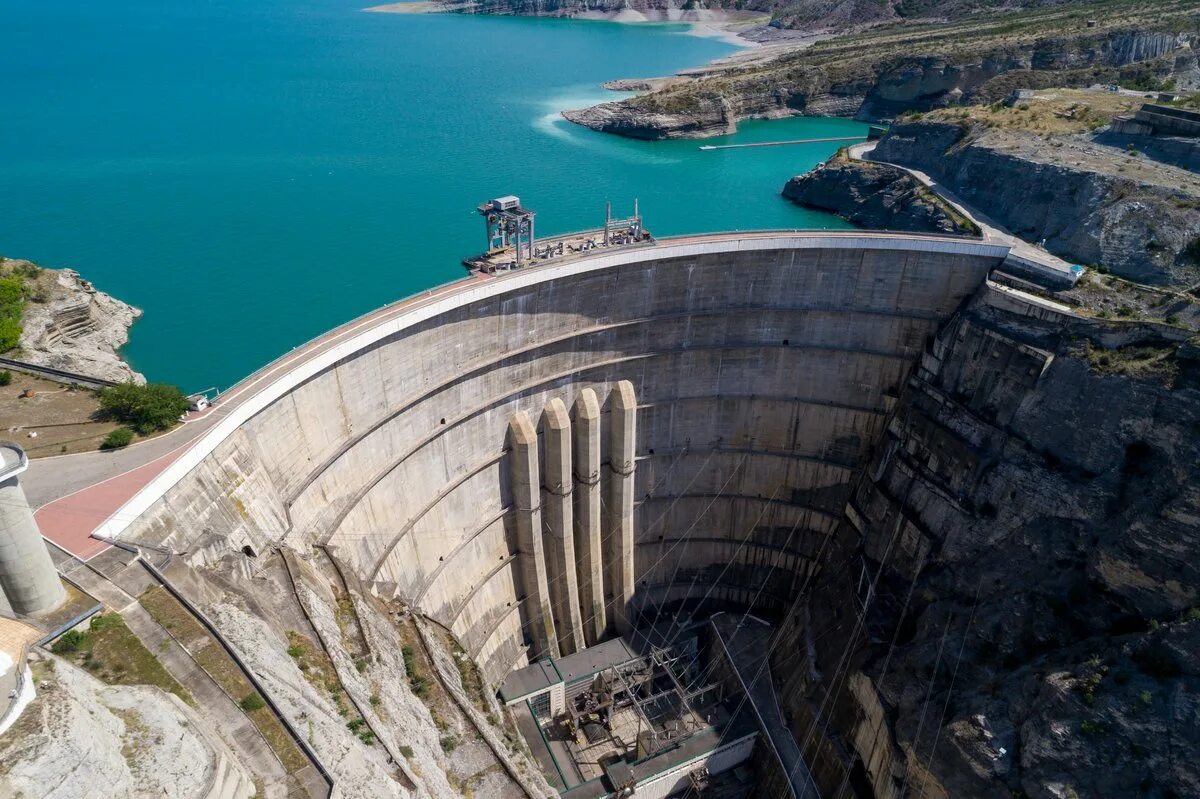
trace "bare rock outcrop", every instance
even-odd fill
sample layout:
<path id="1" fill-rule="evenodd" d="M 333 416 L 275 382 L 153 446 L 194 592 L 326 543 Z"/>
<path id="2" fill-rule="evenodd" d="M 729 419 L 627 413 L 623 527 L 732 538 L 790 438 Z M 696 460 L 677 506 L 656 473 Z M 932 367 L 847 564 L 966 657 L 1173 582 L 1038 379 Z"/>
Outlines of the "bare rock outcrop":
<path id="1" fill-rule="evenodd" d="M 782 196 L 804 206 L 832 212 L 861 227 L 869 229 L 972 235 L 979 235 L 978 228 L 904 170 L 895 166 L 850 160 L 839 153 L 809 172 L 792 178 L 784 185 Z"/>
<path id="2" fill-rule="evenodd" d="M 31 363 L 112 381 L 145 383 L 145 378 L 130 367 L 119 355 L 119 349 L 127 342 L 129 329 L 142 311 L 98 290 L 72 269 L 53 270 L 41 269 L 37 281 L 37 292 L 26 305 L 22 320 L 23 330 L 15 357 Z"/>

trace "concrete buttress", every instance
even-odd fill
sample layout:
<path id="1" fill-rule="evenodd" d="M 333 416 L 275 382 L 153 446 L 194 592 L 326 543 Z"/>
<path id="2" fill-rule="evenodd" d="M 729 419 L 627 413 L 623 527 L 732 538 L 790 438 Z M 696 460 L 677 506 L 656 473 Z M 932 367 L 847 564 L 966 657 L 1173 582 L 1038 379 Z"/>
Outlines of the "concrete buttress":
<path id="1" fill-rule="evenodd" d="M 617 632 L 622 635 L 633 632 L 629 617 L 635 586 L 634 563 L 634 511 L 636 432 L 636 396 L 631 381 L 623 380 L 617 383 L 611 394 L 610 447 L 609 457 L 610 477 L 607 567 L 613 598 L 613 615 Z"/>
<path id="2" fill-rule="evenodd" d="M 532 660 L 543 657 L 560 657 L 549 593 L 545 555 L 542 544 L 542 528 L 536 430 L 525 413 L 519 412 L 511 417 L 509 428 L 510 446 L 509 466 L 513 505 L 518 537 L 520 572 L 522 578 L 528 629 L 533 641 Z"/>
<path id="3" fill-rule="evenodd" d="M 584 616 L 584 634 L 589 647 L 602 639 L 608 626 L 605 599 L 602 531 L 600 466 L 601 432 L 600 407 L 595 390 L 588 388 L 580 392 L 574 404 L 574 422 L 575 544 L 578 566 L 578 582 Z"/>
<path id="4" fill-rule="evenodd" d="M 543 436 L 544 468 L 542 473 L 544 538 L 547 566 L 547 572 L 561 653 L 570 654 L 584 647 L 583 622 L 580 610 L 574 539 L 573 488 L 571 427 L 567 408 L 560 398 L 555 397 L 546 404 L 543 416 Z"/>

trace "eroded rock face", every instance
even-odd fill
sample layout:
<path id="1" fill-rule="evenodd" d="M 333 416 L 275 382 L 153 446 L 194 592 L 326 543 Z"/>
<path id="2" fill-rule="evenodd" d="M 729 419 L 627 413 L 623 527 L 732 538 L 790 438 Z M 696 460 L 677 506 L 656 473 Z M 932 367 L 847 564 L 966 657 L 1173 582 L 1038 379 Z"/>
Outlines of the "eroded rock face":
<path id="1" fill-rule="evenodd" d="M 1056 255 L 1083 264 L 1099 264 L 1128 279 L 1147 284 L 1190 284 L 1200 278 L 1200 269 L 1193 243 L 1200 239 L 1200 182 L 1193 173 L 1094 143 L 1082 137 L 1064 137 L 1050 144 L 1034 134 L 1017 131 L 974 129 L 969 126 L 940 122 L 916 122 L 895 125 L 877 146 L 871 158 L 926 171 L 1021 238 L 1040 243 Z"/>
<path id="2" fill-rule="evenodd" d="M 921 786 L 931 795 L 984 797 L 1189 796 L 1200 790 L 1200 563 L 1200 366 L 1179 328 L 1080 318 L 988 286 L 936 339 L 905 390 L 889 428 L 848 510 L 838 555 L 828 562 L 829 580 L 793 630 L 797 646 L 813 653 L 784 691 L 804 737 L 813 706 L 827 707 L 829 728 L 854 744 L 879 797 Z M 821 699 L 828 684 L 839 695 L 827 704 Z"/>
<path id="3" fill-rule="evenodd" d="M 870 229 L 976 235 L 979 231 L 904 170 L 890 165 L 849 160 L 838 155 L 808 173 L 791 178 L 784 187 L 781 195 L 799 204 L 832 212 L 862 227 Z"/>
<path id="4" fill-rule="evenodd" d="M 130 367 L 117 352 L 128 341 L 128 329 L 143 312 L 97 289 L 72 269 L 44 270 L 53 276 L 45 296 L 27 303 L 22 321 L 23 329 L 16 357 L 27 362 L 112 381 L 144 383 L 146 379 Z"/>

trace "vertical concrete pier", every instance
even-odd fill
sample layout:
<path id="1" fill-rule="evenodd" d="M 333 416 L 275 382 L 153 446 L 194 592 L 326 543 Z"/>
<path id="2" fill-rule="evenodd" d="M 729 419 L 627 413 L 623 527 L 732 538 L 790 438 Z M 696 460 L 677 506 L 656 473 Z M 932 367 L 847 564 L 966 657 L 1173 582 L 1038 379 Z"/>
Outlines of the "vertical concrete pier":
<path id="1" fill-rule="evenodd" d="M 579 597 L 574 540 L 573 487 L 571 426 L 567 409 L 562 400 L 556 397 L 547 402 L 543 415 L 543 448 L 544 452 L 543 497 L 544 546 L 546 551 L 547 573 L 562 655 L 570 654 L 585 646 Z"/>
<path id="2" fill-rule="evenodd" d="M 581 391 L 574 404 L 574 474 L 576 486 L 575 495 L 575 546 L 578 564 L 578 582 L 584 616 L 584 633 L 588 646 L 598 643 L 603 637 L 608 626 L 604 594 L 600 470 L 601 429 L 600 408 L 596 392 L 589 388 Z"/>
<path id="3" fill-rule="evenodd" d="M 26 470 L 28 463 L 27 455 L 18 445 L 0 442 L 0 588 L 12 610 L 17 614 L 36 615 L 54 610 L 66 599 L 65 589 L 51 559 L 18 480 L 18 475 Z"/>
<path id="4" fill-rule="evenodd" d="M 607 569 L 613 596 L 613 617 L 617 632 L 624 635 L 632 631 L 629 614 L 635 588 L 634 563 L 634 511 L 636 432 L 636 397 L 631 381 L 619 381 L 614 388 L 611 397 L 610 442 L 609 464 L 611 472 L 610 476 Z"/>
<path id="5" fill-rule="evenodd" d="M 536 431 L 525 412 L 518 412 L 511 417 L 509 427 L 510 450 L 509 463 L 513 508 L 516 521 L 520 568 L 525 598 L 524 602 L 529 633 L 534 642 L 530 660 L 542 657 L 560 657 L 550 598 L 543 547 Z"/>

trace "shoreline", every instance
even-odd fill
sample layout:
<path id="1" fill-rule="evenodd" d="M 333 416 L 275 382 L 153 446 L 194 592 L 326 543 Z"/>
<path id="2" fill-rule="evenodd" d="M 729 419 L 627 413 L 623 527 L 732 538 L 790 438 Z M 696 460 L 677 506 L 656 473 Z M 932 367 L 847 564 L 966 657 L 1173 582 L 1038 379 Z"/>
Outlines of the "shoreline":
<path id="1" fill-rule="evenodd" d="M 653 92 L 683 80 L 691 80 L 717 74 L 730 69 L 750 66 L 757 62 L 769 60 L 786 53 L 807 47 L 833 34 L 771 29 L 768 25 L 770 15 L 755 12 L 689 11 L 642 12 L 626 8 L 618 11 L 584 11 L 580 13 L 556 15 L 504 14 L 480 15 L 594 21 L 631 25 L 687 25 L 683 35 L 719 40 L 739 49 L 699 65 L 682 68 L 669 75 L 614 78 L 598 84 L 605 90 L 616 92 Z M 362 8 L 363 12 L 402 14 L 457 14 L 458 4 L 441 0 L 411 0 Z M 563 108 L 560 113 L 575 109 Z"/>
<path id="2" fill-rule="evenodd" d="M 750 38 L 745 34 L 766 31 L 769 15 L 753 12 L 676 11 L 651 13 L 623 9 L 619 11 L 584 11 L 580 13 L 555 15 L 521 14 L 490 14 L 478 16 L 499 16 L 596 21 L 642 25 L 680 24 L 689 26 L 684 34 L 703 38 L 714 38 L 743 49 L 754 49 L 770 46 L 771 42 Z M 456 14 L 457 4 L 435 0 L 412 0 L 408 2 L 387 3 L 360 9 L 365 12 L 399 14 Z M 709 62 L 717 63 L 730 55 Z"/>

